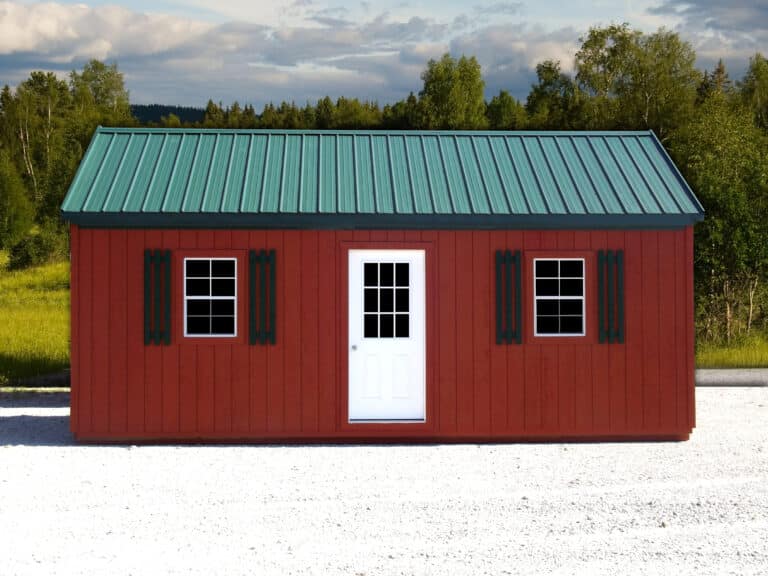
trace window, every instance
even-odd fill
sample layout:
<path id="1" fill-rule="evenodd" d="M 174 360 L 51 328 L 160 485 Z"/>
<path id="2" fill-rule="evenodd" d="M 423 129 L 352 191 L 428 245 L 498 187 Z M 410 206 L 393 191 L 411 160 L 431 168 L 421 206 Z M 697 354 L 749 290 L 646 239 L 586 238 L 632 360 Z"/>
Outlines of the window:
<path id="1" fill-rule="evenodd" d="M 375 262 L 365 262 L 364 267 L 363 297 L 364 317 L 364 338 L 409 338 L 409 263 Z"/>
<path id="2" fill-rule="evenodd" d="M 236 286 L 237 262 L 235 258 L 184 258 L 184 336 L 203 337 L 233 337 L 237 335 L 236 310 L 237 291 Z"/>
<path id="3" fill-rule="evenodd" d="M 534 259 L 534 294 L 535 336 L 585 336 L 584 259 Z"/>

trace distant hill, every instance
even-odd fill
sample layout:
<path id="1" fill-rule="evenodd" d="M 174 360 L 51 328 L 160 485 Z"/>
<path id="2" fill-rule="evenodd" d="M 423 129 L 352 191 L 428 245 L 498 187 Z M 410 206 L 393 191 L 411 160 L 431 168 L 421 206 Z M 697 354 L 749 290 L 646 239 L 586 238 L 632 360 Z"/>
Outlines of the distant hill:
<path id="1" fill-rule="evenodd" d="M 138 119 L 141 124 L 156 123 L 160 123 L 161 117 L 173 114 L 179 118 L 183 124 L 203 122 L 205 109 L 192 107 L 154 104 L 146 105 L 136 104 L 132 104 L 131 109 L 134 116 Z"/>

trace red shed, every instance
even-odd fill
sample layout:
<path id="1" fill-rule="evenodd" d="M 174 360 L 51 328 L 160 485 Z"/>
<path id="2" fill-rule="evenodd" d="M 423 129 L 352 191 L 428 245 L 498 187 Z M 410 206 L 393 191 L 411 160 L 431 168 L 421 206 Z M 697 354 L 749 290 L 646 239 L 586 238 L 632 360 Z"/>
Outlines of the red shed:
<path id="1" fill-rule="evenodd" d="M 250 131 L 99 128 L 87 152 L 61 209 L 71 225 L 72 345 L 71 430 L 80 440 L 337 441 L 476 441 L 542 439 L 686 439 L 694 426 L 693 225 L 704 211 L 654 135 L 649 132 L 413 132 Z"/>

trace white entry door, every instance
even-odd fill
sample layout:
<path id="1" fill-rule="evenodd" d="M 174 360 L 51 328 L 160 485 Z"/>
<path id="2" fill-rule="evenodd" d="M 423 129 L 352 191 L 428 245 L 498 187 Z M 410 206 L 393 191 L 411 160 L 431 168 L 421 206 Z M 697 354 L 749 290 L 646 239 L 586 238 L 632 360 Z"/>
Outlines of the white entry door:
<path id="1" fill-rule="evenodd" d="M 424 250 L 349 250 L 349 421 L 424 421 L 426 417 L 425 401 L 425 255 Z"/>

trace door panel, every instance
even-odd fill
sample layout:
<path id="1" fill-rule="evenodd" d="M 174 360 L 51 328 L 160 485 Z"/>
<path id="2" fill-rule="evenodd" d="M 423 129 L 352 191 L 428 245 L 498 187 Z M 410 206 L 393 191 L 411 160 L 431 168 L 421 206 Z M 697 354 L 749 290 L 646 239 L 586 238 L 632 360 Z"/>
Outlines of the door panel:
<path id="1" fill-rule="evenodd" d="M 425 404 L 425 252 L 421 250 L 349 250 L 349 421 L 424 421 L 426 417 Z"/>

